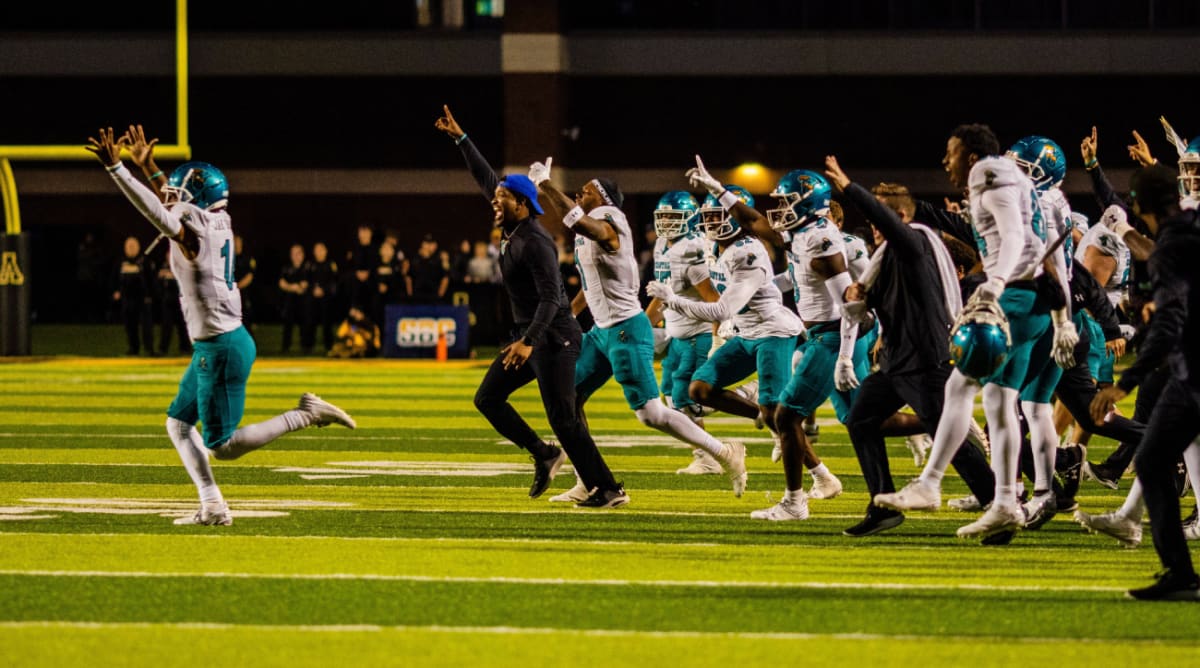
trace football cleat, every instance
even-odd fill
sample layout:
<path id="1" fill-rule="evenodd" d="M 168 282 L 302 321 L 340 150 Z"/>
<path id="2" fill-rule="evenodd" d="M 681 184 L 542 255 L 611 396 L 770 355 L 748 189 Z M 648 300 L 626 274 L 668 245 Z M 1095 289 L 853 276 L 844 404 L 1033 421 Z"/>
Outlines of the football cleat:
<path id="1" fill-rule="evenodd" d="M 727 476 L 731 482 L 735 497 L 741 497 L 745 490 L 748 475 L 745 464 L 745 447 L 742 443 L 732 441 L 724 444 L 721 456 L 718 460 Z"/>
<path id="2" fill-rule="evenodd" d="M 598 488 L 594 490 L 586 499 L 575 504 L 578 508 L 595 508 L 599 509 L 608 508 L 617 508 L 628 504 L 630 499 L 624 490 L 622 486 L 618 485 L 617 489 L 602 490 Z"/>
<path id="3" fill-rule="evenodd" d="M 1156 575 L 1156 581 L 1153 585 L 1127 591 L 1126 596 L 1135 600 L 1158 601 L 1200 601 L 1200 578 L 1194 573 L 1187 575 L 1177 575 L 1168 568 Z"/>
<path id="4" fill-rule="evenodd" d="M 724 473 L 724 470 L 719 462 L 702 449 L 695 449 L 692 462 L 686 467 L 676 470 L 676 474 L 685 475 L 699 475 L 720 474 Z"/>
<path id="5" fill-rule="evenodd" d="M 226 503 L 216 504 L 217 505 L 203 504 L 194 515 L 175 519 L 173 523 L 179 525 L 228 526 L 232 524 L 232 516 Z"/>
<path id="6" fill-rule="evenodd" d="M 782 458 L 782 443 L 778 433 L 772 432 L 773 445 L 771 455 L 771 462 L 779 462 Z"/>
<path id="7" fill-rule="evenodd" d="M 914 461 L 914 465 L 918 468 L 922 467 L 933 444 L 932 437 L 928 434 L 917 434 L 906 438 L 905 445 L 913 456 Z"/>
<path id="8" fill-rule="evenodd" d="M 841 494 L 843 490 L 843 485 L 837 477 L 831 474 L 819 478 L 814 476 L 812 486 L 808 494 L 808 498 L 815 499 L 832 499 Z"/>
<path id="9" fill-rule="evenodd" d="M 809 516 L 809 511 L 807 499 L 803 492 L 799 492 L 799 499 L 790 502 L 785 500 L 767 509 L 752 511 L 750 515 L 752 519 L 756 519 L 772 521 L 781 521 L 806 520 Z"/>
<path id="10" fill-rule="evenodd" d="M 979 502 L 975 495 L 968 496 L 949 500 L 946 505 L 955 510 L 966 512 L 976 512 L 984 510 L 983 506 Z"/>
<path id="11" fill-rule="evenodd" d="M 1141 523 L 1127 518 L 1117 512 L 1111 512 L 1098 515 L 1090 515 L 1082 511 L 1076 511 L 1074 517 L 1077 522 L 1091 533 L 1102 534 L 1115 538 L 1126 548 L 1136 548 L 1141 542 L 1143 533 Z"/>
<path id="12" fill-rule="evenodd" d="M 550 498 L 549 501 L 554 502 L 577 503 L 582 502 L 588 499 L 590 495 L 589 491 L 584 485 L 581 479 L 577 476 L 575 485 L 566 491 Z"/>
<path id="13" fill-rule="evenodd" d="M 305 392 L 300 398 L 298 409 L 308 413 L 313 417 L 313 426 L 322 427 L 336 423 L 351 429 L 356 429 L 356 422 L 342 409 L 322 399 L 314 394 Z"/>
<path id="14" fill-rule="evenodd" d="M 985 538 L 1002 532 L 1019 530 L 1024 526 L 1025 515 L 1020 505 L 1001 505 L 993 503 L 987 511 L 977 520 L 958 529 L 956 535 L 961 538 Z"/>
<path id="15" fill-rule="evenodd" d="M 1113 490 L 1118 490 L 1120 476 L 1103 464 L 1093 464 L 1090 462 L 1084 461 L 1081 465 L 1081 473 L 1083 479 L 1092 480 L 1103 486 Z"/>
<path id="16" fill-rule="evenodd" d="M 1053 491 L 1035 492 L 1032 498 L 1022 506 L 1026 516 L 1025 528 L 1029 530 L 1037 530 L 1052 519 L 1058 513 L 1058 505 L 1057 498 Z"/>
<path id="17" fill-rule="evenodd" d="M 873 498 L 873 503 L 878 506 L 900 511 L 909 510 L 939 510 L 941 503 L 941 495 L 940 490 L 924 483 L 918 478 L 910 481 L 904 488 L 897 492 L 878 494 Z"/>
<path id="18" fill-rule="evenodd" d="M 529 493 L 531 499 L 539 497 L 545 492 L 563 464 L 568 459 L 564 450 L 557 446 L 552 446 L 556 453 L 551 457 L 540 459 L 531 456 L 535 467 L 534 478 Z"/>

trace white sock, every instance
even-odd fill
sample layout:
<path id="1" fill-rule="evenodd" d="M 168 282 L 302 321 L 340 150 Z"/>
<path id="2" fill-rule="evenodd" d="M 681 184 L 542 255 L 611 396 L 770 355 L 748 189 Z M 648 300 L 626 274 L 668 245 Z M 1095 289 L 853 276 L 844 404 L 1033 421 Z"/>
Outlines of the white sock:
<path id="1" fill-rule="evenodd" d="M 992 466 L 995 477 L 995 504 L 1010 505 L 1016 503 L 1016 482 L 1019 469 L 1020 439 L 1020 425 L 1016 407 L 1019 391 L 994 384 L 988 384 L 983 389 L 983 403 L 989 426 L 992 456 Z"/>
<path id="2" fill-rule="evenodd" d="M 1057 435 L 1054 430 L 1052 405 L 1023 401 L 1021 405 L 1029 426 L 1031 446 L 1033 453 L 1035 475 L 1034 492 L 1044 492 L 1052 489 L 1052 483 L 1057 445 Z"/>
<path id="3" fill-rule="evenodd" d="M 651 401 L 635 411 L 635 414 L 642 423 L 668 434 L 695 447 L 700 448 L 719 459 L 722 455 L 724 444 L 702 429 L 684 414 L 678 411 L 668 409 L 658 402 Z"/>
<path id="4" fill-rule="evenodd" d="M 1200 509 L 1200 477 L 1200 439 L 1190 444 L 1184 452 L 1183 456 L 1187 470 L 1187 474 L 1193 490 L 1193 494 L 1196 498 L 1199 511 Z"/>
<path id="5" fill-rule="evenodd" d="M 1141 521 L 1144 509 L 1142 485 L 1136 477 L 1123 504 L 1117 512 L 1122 517 L 1137 522 Z"/>
<path id="6" fill-rule="evenodd" d="M 806 498 L 806 495 L 802 488 L 797 490 L 787 490 L 784 495 L 782 502 L 789 505 L 793 505 L 798 503 Z"/>
<path id="7" fill-rule="evenodd" d="M 214 450 L 214 456 L 223 460 L 236 459 L 267 444 L 285 434 L 302 429 L 311 425 L 313 421 L 312 415 L 305 411 L 294 409 L 262 422 L 241 427 L 234 432 L 230 439 Z"/>
<path id="8" fill-rule="evenodd" d="M 828 478 L 833 477 L 832 474 L 823 462 L 812 468 L 811 467 L 810 472 L 814 479 L 819 478 Z"/>
<path id="9" fill-rule="evenodd" d="M 201 502 L 206 505 L 216 505 L 224 502 L 221 492 L 215 482 L 208 457 L 208 450 L 204 445 L 198 430 L 192 425 L 168 416 L 166 420 L 166 430 L 198 492 Z"/>
<path id="10" fill-rule="evenodd" d="M 934 434 L 933 444 L 919 481 L 938 490 L 946 470 L 957 451 L 964 441 L 969 430 L 969 424 L 973 417 L 975 397 L 979 386 L 956 369 L 951 374 L 945 386 L 943 411 Z"/>

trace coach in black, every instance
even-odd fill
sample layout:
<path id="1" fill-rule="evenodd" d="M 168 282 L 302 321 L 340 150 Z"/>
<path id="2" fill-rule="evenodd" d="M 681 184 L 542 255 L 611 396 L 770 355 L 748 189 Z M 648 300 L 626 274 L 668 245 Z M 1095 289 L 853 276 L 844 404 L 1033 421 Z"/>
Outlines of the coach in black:
<path id="1" fill-rule="evenodd" d="M 1179 499 L 1173 473 L 1180 455 L 1200 434 L 1200 268 L 1195 259 L 1200 256 L 1200 211 L 1180 211 L 1175 172 L 1158 164 L 1137 170 L 1130 181 L 1136 214 L 1158 231 L 1148 268 L 1153 287 L 1153 314 L 1136 362 L 1128 368 L 1116 384 L 1100 391 L 1091 404 L 1092 417 L 1100 422 L 1116 404 L 1165 362 L 1171 375 L 1152 411 L 1135 456 L 1135 469 L 1143 486 L 1155 547 L 1164 568 L 1154 585 L 1128 591 L 1130 597 L 1143 600 L 1200 600 L 1200 583 L 1191 560 L 1181 523 Z M 1117 231 L 1124 239 L 1125 231 Z"/>
<path id="2" fill-rule="evenodd" d="M 462 152 L 469 169 L 495 211 L 494 224 L 504 230 L 499 254 L 504 287 L 508 293 L 515 325 L 511 343 L 504 347 L 489 369 L 477 391 L 474 404 L 499 433 L 530 453 L 535 465 L 535 477 L 528 496 L 535 498 L 543 494 L 567 455 L 588 490 L 620 490 L 575 407 L 575 368 L 582 338 L 581 330 L 571 311 L 562 282 L 556 244 L 534 215 L 544 213 L 537 200 L 537 189 L 525 174 L 510 174 L 500 179 L 452 116 L 448 107 L 444 107 L 444 114 L 434 126 L 452 137 Z M 562 448 L 544 442 L 507 401 L 512 392 L 536 379 L 551 428 L 562 444 Z"/>
<path id="3" fill-rule="evenodd" d="M 899 214 L 863 187 L 851 182 L 832 155 L 826 158 L 826 173 L 832 185 L 846 196 L 882 234 L 887 243 L 872 260 L 872 270 L 862 277 L 847 290 L 847 302 L 858 302 L 857 309 L 873 308 L 883 329 L 880 370 L 864 379 L 846 422 L 871 497 L 895 490 L 881 429 L 883 422 L 906 404 L 910 406 L 931 434 L 938 424 L 943 409 L 945 385 L 950 373 L 948 338 L 954 315 L 946 301 L 952 297 L 957 305 L 958 287 L 952 264 L 936 230 L 906 224 Z M 994 476 L 982 451 L 965 442 L 951 462 L 982 505 L 989 504 L 994 495 Z M 863 521 L 842 533 L 856 538 L 871 535 L 898 526 L 904 519 L 900 512 L 869 504 Z M 911 217 L 915 204 L 905 191 L 897 204 Z M 943 267 L 934 259 L 940 253 L 944 258 Z M 874 274 L 873 282 L 865 277 Z"/>

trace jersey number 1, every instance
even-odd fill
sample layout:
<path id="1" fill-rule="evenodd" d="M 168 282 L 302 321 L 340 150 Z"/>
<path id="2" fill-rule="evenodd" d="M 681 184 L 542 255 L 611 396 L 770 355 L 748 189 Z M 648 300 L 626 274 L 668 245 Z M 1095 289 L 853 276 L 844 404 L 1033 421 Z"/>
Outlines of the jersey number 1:
<path id="1" fill-rule="evenodd" d="M 230 251 L 230 240 L 227 239 L 221 249 L 221 256 L 224 260 L 224 279 L 228 290 L 232 290 L 234 286 L 234 283 L 232 279 L 232 259 Z"/>

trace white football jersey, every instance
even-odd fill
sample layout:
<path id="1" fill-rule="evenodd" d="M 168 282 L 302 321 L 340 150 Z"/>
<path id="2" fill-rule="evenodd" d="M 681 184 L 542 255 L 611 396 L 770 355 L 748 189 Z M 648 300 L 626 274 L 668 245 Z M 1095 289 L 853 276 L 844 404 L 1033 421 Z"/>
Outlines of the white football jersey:
<path id="1" fill-rule="evenodd" d="M 825 285 L 825 278 L 817 274 L 811 266 L 812 259 L 846 253 L 843 234 L 828 219 L 821 219 L 815 223 L 789 232 L 786 241 L 789 274 L 793 285 L 796 307 L 802 320 L 807 323 L 840 320 L 840 304 L 835 304 Z"/>
<path id="2" fill-rule="evenodd" d="M 181 225 L 194 233 L 200 242 L 196 257 L 189 259 L 184 256 L 182 248 L 174 241 L 170 242 L 170 267 L 178 283 L 181 305 L 189 335 L 194 340 L 207 339 L 242 327 L 242 307 L 240 293 L 233 275 L 235 258 L 231 218 L 225 210 L 205 211 L 189 203 L 174 203 L 169 208 L 160 202 L 157 195 L 130 174 L 127 168 L 122 165 L 109 172 L 120 188 L 145 217 L 161 230 L 170 230 L 173 235 Z"/>
<path id="3" fill-rule="evenodd" d="M 979 160 L 971 169 L 969 176 L 969 205 L 972 224 L 986 275 L 993 276 L 998 268 L 1001 244 L 1017 244 L 1019 248 L 1019 260 L 1007 280 L 1011 281 L 1032 279 L 1041 272 L 1041 257 L 1045 250 L 1045 231 L 1040 209 L 1035 203 L 1035 190 L 1031 181 L 1011 159 L 993 156 Z M 1001 238 L 994 214 L 982 204 L 983 194 L 998 190 L 1007 202 L 1017 209 L 1022 221 L 1022 237 L 1017 239 Z"/>
<path id="4" fill-rule="evenodd" d="M 1130 276 L 1131 254 L 1124 241 L 1104 225 L 1097 224 L 1093 226 L 1086 232 L 1081 240 L 1075 255 L 1077 261 L 1082 262 L 1085 256 L 1087 248 L 1094 247 L 1102 254 L 1112 257 L 1116 262 L 1116 267 L 1104 287 L 1111 304 L 1115 307 L 1123 300 L 1128 287 Z"/>
<path id="5" fill-rule="evenodd" d="M 668 284 L 676 294 L 697 301 L 704 301 L 695 286 L 710 278 L 708 264 L 706 260 L 706 243 L 698 237 L 685 236 L 672 241 L 659 237 L 656 242 L 653 255 L 655 280 Z M 672 309 L 665 309 L 664 314 L 666 334 L 675 339 L 686 339 L 711 330 L 711 323 L 693 318 Z"/>
<path id="6" fill-rule="evenodd" d="M 1059 188 L 1055 187 L 1038 193 L 1038 203 L 1042 218 L 1045 222 L 1044 229 L 1048 231 L 1053 230 L 1055 239 L 1063 236 L 1067 237 L 1056 253 L 1061 253 L 1067 272 L 1067 278 L 1069 279 L 1073 260 L 1074 242 L 1071 234 L 1074 224 L 1071 209 L 1066 197 Z"/>
<path id="7" fill-rule="evenodd" d="M 756 285 L 757 289 L 749 301 L 732 319 L 738 336 L 749 339 L 796 336 L 803 331 L 803 326 L 796 314 L 784 306 L 781 292 L 774 282 L 770 257 L 762 243 L 755 238 L 746 236 L 739 239 L 728 247 L 714 260 L 710 269 L 710 277 L 717 292 L 723 292 L 731 285 Z"/>
<path id="8" fill-rule="evenodd" d="M 614 252 L 608 252 L 598 243 L 576 233 L 575 258 L 587 304 L 598 327 L 607 328 L 641 313 L 642 309 L 638 296 L 640 285 L 640 276 L 630 226 L 623 212 L 618 208 L 606 205 L 598 207 L 587 214 L 591 218 L 608 222 L 618 234 L 619 248 Z"/>
<path id="9" fill-rule="evenodd" d="M 857 282 L 870 264 L 870 254 L 865 240 L 859 236 L 843 232 L 843 242 L 847 268 L 853 280 Z"/>

